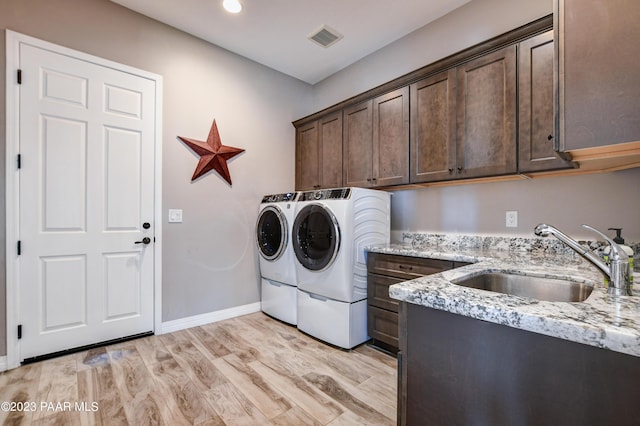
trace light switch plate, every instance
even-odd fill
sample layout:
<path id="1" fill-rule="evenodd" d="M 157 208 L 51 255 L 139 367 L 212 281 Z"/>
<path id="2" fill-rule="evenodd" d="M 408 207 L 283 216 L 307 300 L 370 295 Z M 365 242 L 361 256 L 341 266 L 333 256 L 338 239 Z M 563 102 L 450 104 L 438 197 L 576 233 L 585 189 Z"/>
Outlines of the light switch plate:
<path id="1" fill-rule="evenodd" d="M 505 222 L 506 227 L 517 227 L 518 225 L 518 212 L 516 211 L 507 211 L 506 214 L 506 224 Z"/>
<path id="2" fill-rule="evenodd" d="M 182 216 L 183 212 L 182 209 L 169 209 L 168 214 L 168 222 L 171 223 L 180 223 L 183 221 Z"/>

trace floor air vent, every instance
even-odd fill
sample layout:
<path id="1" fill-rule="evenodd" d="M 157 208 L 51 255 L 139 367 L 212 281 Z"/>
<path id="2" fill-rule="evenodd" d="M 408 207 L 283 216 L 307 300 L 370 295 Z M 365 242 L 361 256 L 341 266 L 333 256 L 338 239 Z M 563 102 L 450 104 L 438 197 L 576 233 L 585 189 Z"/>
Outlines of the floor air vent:
<path id="1" fill-rule="evenodd" d="M 308 36 L 310 40 L 325 48 L 330 46 L 334 44 L 338 41 L 343 37 L 340 33 L 325 25 L 320 28 Z"/>

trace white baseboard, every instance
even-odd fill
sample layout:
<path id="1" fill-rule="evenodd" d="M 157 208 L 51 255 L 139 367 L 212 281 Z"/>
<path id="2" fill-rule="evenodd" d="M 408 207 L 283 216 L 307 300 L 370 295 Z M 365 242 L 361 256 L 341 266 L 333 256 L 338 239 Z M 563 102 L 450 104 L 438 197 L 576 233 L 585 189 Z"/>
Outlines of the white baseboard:
<path id="1" fill-rule="evenodd" d="M 0 356 L 0 372 L 6 371 L 8 368 L 8 363 L 7 356 Z"/>
<path id="2" fill-rule="evenodd" d="M 156 330 L 155 334 L 164 334 L 211 323 L 235 317 L 257 312 L 261 310 L 260 302 L 256 302 L 251 304 L 230 308 L 199 315 L 163 322 L 161 326 L 161 330 Z"/>

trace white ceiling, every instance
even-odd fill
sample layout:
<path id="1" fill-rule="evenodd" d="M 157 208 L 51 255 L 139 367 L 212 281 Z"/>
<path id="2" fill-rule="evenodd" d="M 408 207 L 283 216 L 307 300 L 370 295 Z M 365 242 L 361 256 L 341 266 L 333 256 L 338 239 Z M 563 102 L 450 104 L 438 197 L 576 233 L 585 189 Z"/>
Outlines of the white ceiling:
<path id="1" fill-rule="evenodd" d="M 241 0 L 244 10 L 235 16 L 222 9 L 222 0 L 110 0 L 128 8 L 184 31 L 252 60 L 311 84 L 318 82 L 377 50 L 461 6 L 471 0 Z M 327 25 L 342 34 L 344 38 L 328 48 L 323 48 L 306 38 L 323 25 Z"/>

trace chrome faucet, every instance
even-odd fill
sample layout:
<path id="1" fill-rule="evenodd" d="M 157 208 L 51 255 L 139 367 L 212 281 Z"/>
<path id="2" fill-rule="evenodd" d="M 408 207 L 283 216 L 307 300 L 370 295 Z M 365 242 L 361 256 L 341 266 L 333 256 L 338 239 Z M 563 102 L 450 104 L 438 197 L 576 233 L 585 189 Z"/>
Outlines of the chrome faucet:
<path id="1" fill-rule="evenodd" d="M 553 235 L 601 270 L 609 278 L 610 282 L 608 289 L 608 293 L 614 295 L 632 295 L 631 288 L 631 281 L 629 267 L 629 258 L 625 251 L 616 243 L 602 232 L 588 225 L 583 224 L 582 226 L 598 234 L 605 239 L 610 246 L 610 264 L 608 265 L 598 256 L 581 245 L 576 241 L 554 227 L 545 223 L 537 225 L 534 229 L 534 233 L 538 236 L 546 237 L 550 234 Z"/>

